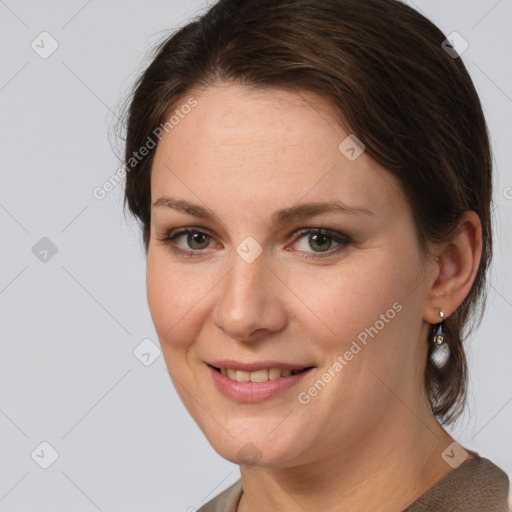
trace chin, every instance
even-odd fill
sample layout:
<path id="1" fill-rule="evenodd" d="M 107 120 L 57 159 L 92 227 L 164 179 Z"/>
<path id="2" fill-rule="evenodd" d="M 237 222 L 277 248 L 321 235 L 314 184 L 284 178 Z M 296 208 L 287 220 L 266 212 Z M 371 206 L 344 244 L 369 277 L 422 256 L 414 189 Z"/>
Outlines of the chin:
<path id="1" fill-rule="evenodd" d="M 231 435 L 223 430 L 219 431 L 218 424 L 215 428 L 215 433 L 202 430 L 213 448 L 223 458 L 235 464 L 240 465 L 264 467 L 286 467 L 296 464 L 303 450 L 297 440 L 300 436 L 292 436 L 288 430 L 285 437 L 281 431 L 279 437 L 276 432 L 272 433 L 274 426 L 269 429 L 266 422 L 263 428 L 257 429 L 244 428 L 242 434 L 239 429 L 227 429 Z"/>

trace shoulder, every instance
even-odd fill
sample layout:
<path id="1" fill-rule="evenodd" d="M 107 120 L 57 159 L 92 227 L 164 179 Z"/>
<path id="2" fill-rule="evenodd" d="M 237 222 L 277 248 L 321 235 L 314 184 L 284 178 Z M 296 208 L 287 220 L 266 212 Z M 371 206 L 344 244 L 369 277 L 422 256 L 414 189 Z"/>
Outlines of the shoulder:
<path id="1" fill-rule="evenodd" d="M 432 510 L 441 511 L 480 512 L 484 510 L 491 512 L 504 512 L 508 510 L 509 479 L 501 469 L 489 460 L 476 454 L 449 473 L 403 512 L 431 512 Z M 241 478 L 199 509 L 198 512 L 235 512 L 242 494 L 243 488 Z"/>
<path id="2" fill-rule="evenodd" d="M 197 512 L 236 512 L 237 507 L 242 494 L 243 488 L 241 478 L 232 485 L 201 507 Z"/>
<path id="3" fill-rule="evenodd" d="M 486 510 L 490 512 L 504 512 L 508 510 L 509 479 L 503 470 L 487 459 L 476 454 L 453 470 L 405 510 L 403 512 L 418 512 L 436 510 L 457 511 L 466 512 Z"/>

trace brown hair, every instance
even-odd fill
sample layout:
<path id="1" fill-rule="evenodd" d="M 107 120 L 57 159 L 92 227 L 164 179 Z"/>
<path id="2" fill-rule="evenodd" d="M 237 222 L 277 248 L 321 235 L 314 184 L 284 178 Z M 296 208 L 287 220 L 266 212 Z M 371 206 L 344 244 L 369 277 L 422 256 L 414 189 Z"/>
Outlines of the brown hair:
<path id="1" fill-rule="evenodd" d="M 125 164 L 128 169 L 126 176 L 125 204 L 141 223 L 146 252 L 150 234 L 150 181 L 154 148 L 143 158 L 134 160 L 133 155 L 150 140 L 185 95 L 223 81 L 259 88 L 276 87 L 316 93 L 327 100 L 339 115 L 340 121 L 365 144 L 367 153 L 398 179 L 412 211 L 421 248 L 428 255 L 430 243 L 447 242 L 453 237 L 462 212 L 472 210 L 478 214 L 482 223 L 483 251 L 477 274 L 470 292 L 458 308 L 443 324 L 451 354 L 443 364 L 436 362 L 430 343 L 424 378 L 425 391 L 432 411 L 444 424 L 452 423 L 462 412 L 466 400 L 467 364 L 462 341 L 474 326 L 474 311 L 479 301 L 483 311 L 485 303 L 485 279 L 492 252 L 491 222 L 492 164 L 488 132 L 478 95 L 462 60 L 449 55 L 441 46 L 446 36 L 431 22 L 415 10 L 396 0 L 220 0 L 205 13 L 173 34 L 156 48 L 152 61 L 136 82 L 127 113 Z"/>

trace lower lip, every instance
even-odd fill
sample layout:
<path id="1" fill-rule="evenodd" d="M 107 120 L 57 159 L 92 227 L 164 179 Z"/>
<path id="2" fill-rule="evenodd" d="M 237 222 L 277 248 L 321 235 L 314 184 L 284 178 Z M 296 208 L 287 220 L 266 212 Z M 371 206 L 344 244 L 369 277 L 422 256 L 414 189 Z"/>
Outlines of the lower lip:
<path id="1" fill-rule="evenodd" d="M 207 365 L 217 389 L 227 397 L 240 402 L 250 402 L 248 403 L 261 402 L 271 398 L 291 388 L 299 383 L 304 377 L 310 373 L 313 368 L 308 369 L 300 373 L 284 377 L 281 377 L 275 380 L 269 380 L 262 382 L 240 382 L 233 380 L 212 368 L 211 366 Z"/>

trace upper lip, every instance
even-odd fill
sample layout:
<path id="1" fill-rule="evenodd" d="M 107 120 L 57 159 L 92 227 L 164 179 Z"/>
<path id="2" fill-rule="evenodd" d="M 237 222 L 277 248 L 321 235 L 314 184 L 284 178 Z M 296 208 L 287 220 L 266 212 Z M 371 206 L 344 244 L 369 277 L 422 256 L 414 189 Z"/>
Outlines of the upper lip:
<path id="1" fill-rule="evenodd" d="M 218 368 L 227 368 L 231 369 L 251 372 L 265 369 L 276 368 L 280 369 L 301 370 L 312 367 L 313 365 L 291 363 L 275 361 L 261 361 L 249 363 L 240 362 L 232 360 L 217 360 L 215 361 L 208 362 L 209 365 Z"/>

